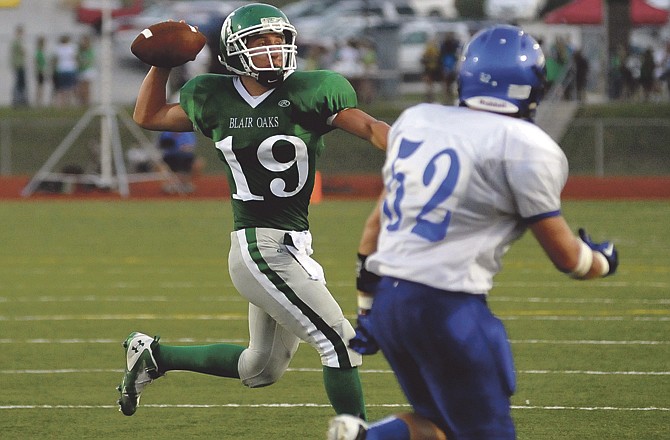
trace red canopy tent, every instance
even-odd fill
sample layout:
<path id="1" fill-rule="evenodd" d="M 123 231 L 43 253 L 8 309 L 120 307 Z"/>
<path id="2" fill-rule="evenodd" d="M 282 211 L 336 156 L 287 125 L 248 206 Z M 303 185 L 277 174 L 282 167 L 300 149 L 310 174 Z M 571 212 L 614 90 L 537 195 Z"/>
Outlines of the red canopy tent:
<path id="1" fill-rule="evenodd" d="M 552 11 L 545 15 L 544 22 L 550 24 L 601 24 L 602 20 L 602 0 L 574 0 L 574 1 Z M 669 13 L 667 10 L 656 8 L 648 4 L 643 0 L 631 0 L 630 9 L 631 23 L 634 25 L 662 25 L 668 22 Z"/>

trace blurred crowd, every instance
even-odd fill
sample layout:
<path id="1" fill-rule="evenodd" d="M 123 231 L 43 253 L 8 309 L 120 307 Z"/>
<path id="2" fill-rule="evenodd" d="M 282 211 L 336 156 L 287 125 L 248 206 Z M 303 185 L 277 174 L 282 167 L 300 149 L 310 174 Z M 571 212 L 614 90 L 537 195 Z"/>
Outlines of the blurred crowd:
<path id="1" fill-rule="evenodd" d="M 657 101 L 670 94 L 670 42 L 667 42 L 663 52 L 655 51 L 650 47 L 640 51 L 625 47 L 619 47 L 615 54 L 611 57 L 608 70 L 610 87 L 608 93 L 610 99 L 633 99 L 647 101 Z"/>
<path id="2" fill-rule="evenodd" d="M 12 104 L 15 108 L 32 106 L 39 107 L 52 105 L 57 107 L 80 106 L 89 106 L 91 99 L 91 87 L 97 73 L 96 66 L 96 56 L 90 35 L 82 35 L 76 41 L 71 35 L 63 34 L 55 41 L 49 43 L 44 35 L 37 36 L 34 45 L 29 45 L 25 38 L 25 33 L 23 25 L 16 25 L 10 51 L 10 61 L 14 74 L 14 81 L 12 89 Z M 34 94 L 29 93 L 29 87 L 35 87 Z M 34 48 L 29 52 L 28 47 Z"/>
<path id="3" fill-rule="evenodd" d="M 611 100 L 628 100 L 650 102 L 670 99 L 670 43 L 666 43 L 664 50 L 655 50 L 650 47 L 642 49 L 631 46 L 618 48 L 614 55 L 609 58 L 606 67 L 606 90 L 607 98 Z M 586 96 L 586 91 L 594 88 L 590 81 L 590 72 L 591 66 L 596 60 L 590 60 L 581 49 L 573 47 L 567 39 L 557 38 L 555 42 L 544 51 L 547 57 L 547 79 L 550 85 L 561 82 L 563 98 L 584 101 Z"/>
<path id="4" fill-rule="evenodd" d="M 670 99 L 670 41 L 663 50 L 654 50 L 650 47 L 643 50 L 634 47 L 620 48 L 609 61 L 607 68 L 607 97 L 611 100 L 623 99 L 650 102 Z M 587 92 L 596 88 L 594 77 L 591 72 L 598 60 L 589 59 L 582 49 L 572 45 L 568 39 L 560 36 L 549 44 L 538 39 L 543 48 L 546 57 L 547 79 L 548 90 L 555 86 L 559 99 L 585 101 Z M 444 98 L 439 100 L 447 104 L 453 103 L 458 93 L 454 83 L 456 64 L 464 44 L 452 33 L 447 33 L 442 40 L 434 38 L 427 42 L 422 56 L 423 78 L 425 85 L 425 101 L 432 102 L 438 100 L 436 90 L 442 90 Z"/>
<path id="5" fill-rule="evenodd" d="M 425 98 L 427 102 L 434 102 L 436 98 L 436 89 L 441 86 L 444 93 L 445 103 L 450 104 L 454 103 L 456 96 L 455 84 L 456 74 L 456 70 L 463 44 L 454 33 L 448 32 L 440 42 L 437 38 L 433 38 L 427 42 L 421 60 L 423 71 L 423 79 L 426 85 L 426 94 Z"/>
<path id="6" fill-rule="evenodd" d="M 69 35 L 62 35 L 55 41 L 47 41 L 44 36 L 38 36 L 33 44 L 26 43 L 23 25 L 16 25 L 11 47 L 10 61 L 14 74 L 12 101 L 13 107 L 38 106 L 88 106 L 91 101 L 91 86 L 97 75 L 96 58 L 91 35 L 82 35 L 76 39 Z M 630 47 L 621 47 L 608 62 L 606 95 L 611 100 L 659 101 L 670 98 L 670 41 L 663 50 L 641 49 Z M 377 49 L 370 39 L 359 37 L 332 44 L 311 44 L 304 48 L 304 54 L 299 67 L 306 70 L 327 69 L 336 71 L 348 78 L 356 90 L 361 101 L 367 104 L 374 101 L 382 74 L 379 68 Z M 597 60 L 590 59 L 581 49 L 573 46 L 568 38 L 557 37 L 553 42 L 544 42 L 539 38 L 547 58 L 547 80 L 549 85 L 560 84 L 560 93 L 564 99 L 584 101 L 588 90 L 595 89 L 592 71 Z M 438 100 L 451 105 L 456 98 L 455 72 L 463 42 L 453 33 L 449 32 L 444 35 L 431 38 L 426 44 L 421 59 L 426 102 Z M 212 70 L 212 61 L 217 59 L 204 50 L 196 61 L 179 68 L 171 78 L 171 89 L 175 92 L 192 76 Z"/>
<path id="7" fill-rule="evenodd" d="M 318 44 L 311 44 L 307 49 L 306 57 L 298 67 L 304 70 L 313 70 L 328 69 L 340 73 L 348 79 L 356 90 L 360 100 L 365 103 L 372 103 L 376 94 L 375 80 L 379 73 L 379 68 L 377 60 L 377 51 L 373 42 L 366 38 L 351 38 L 343 42 L 337 42 L 332 45 Z"/>

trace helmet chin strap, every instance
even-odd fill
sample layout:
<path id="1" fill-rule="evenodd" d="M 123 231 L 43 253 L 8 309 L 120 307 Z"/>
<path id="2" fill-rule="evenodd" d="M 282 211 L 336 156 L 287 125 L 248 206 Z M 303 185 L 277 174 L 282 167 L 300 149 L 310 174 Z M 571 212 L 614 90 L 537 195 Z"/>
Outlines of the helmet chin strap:
<path id="1" fill-rule="evenodd" d="M 264 71 L 256 72 L 256 80 L 262 85 L 269 88 L 273 88 L 277 87 L 283 83 L 284 79 L 284 70 L 276 70 L 274 71 Z"/>

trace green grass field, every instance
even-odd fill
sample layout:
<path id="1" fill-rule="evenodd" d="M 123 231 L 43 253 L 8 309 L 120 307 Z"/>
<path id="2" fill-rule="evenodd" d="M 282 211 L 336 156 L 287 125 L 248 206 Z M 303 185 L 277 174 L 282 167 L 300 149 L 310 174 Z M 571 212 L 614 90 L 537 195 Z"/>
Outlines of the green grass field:
<path id="1" fill-rule="evenodd" d="M 3 201 L 0 205 L 0 350 L 0 436 L 4 439 L 169 439 L 192 438 L 252 439 L 322 439 L 331 413 L 321 383 L 321 365 L 312 348 L 302 344 L 289 372 L 276 384 L 264 389 L 247 390 L 237 381 L 181 372 L 170 373 L 145 390 L 139 410 L 131 419 L 118 413 L 115 403 L 124 360 L 121 342 L 132 329 L 160 335 L 165 343 L 208 343 L 221 340 L 247 344 L 246 303 L 234 292 L 226 268 L 231 219 L 229 203 L 218 201 L 145 202 L 135 201 L 89 202 Z M 572 227 L 586 226 L 595 239 L 611 238 L 618 244 L 622 261 L 617 276 L 592 282 L 576 282 L 555 271 L 531 237 L 526 235 L 508 254 L 490 299 L 491 307 L 505 321 L 516 357 L 518 389 L 512 403 L 519 439 L 668 439 L 670 416 L 670 229 L 666 226 L 670 213 L 668 201 L 610 202 L 565 202 L 564 211 Z M 354 319 L 354 256 L 362 223 L 373 202 L 327 201 L 312 208 L 315 256 L 325 268 L 329 287 Z M 382 355 L 367 358 L 361 370 L 371 419 L 409 409 Z"/>

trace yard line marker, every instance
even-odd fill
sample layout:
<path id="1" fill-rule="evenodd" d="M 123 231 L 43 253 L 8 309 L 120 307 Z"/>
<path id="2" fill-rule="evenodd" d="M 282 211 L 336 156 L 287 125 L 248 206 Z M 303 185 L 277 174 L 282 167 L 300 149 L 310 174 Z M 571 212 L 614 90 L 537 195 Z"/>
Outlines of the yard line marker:
<path id="1" fill-rule="evenodd" d="M 550 370 L 521 370 L 517 373 L 524 374 L 563 374 L 570 375 L 568 374 L 581 375 L 619 375 L 642 376 L 663 376 L 670 375 L 670 371 L 664 371 L 658 372 L 652 371 L 648 372 L 632 371 L 612 371 L 608 372 L 604 371 L 575 370 L 558 370 L 554 371 Z"/>
<path id="2" fill-rule="evenodd" d="M 237 314 L 146 314 L 113 314 L 92 315 L 36 315 L 12 316 L 0 315 L 0 321 L 29 322 L 56 321 L 80 321 L 103 320 L 111 321 L 134 320 L 179 320 L 184 321 L 188 320 L 201 321 L 235 321 L 248 319 L 247 315 Z M 646 311 L 636 311 L 627 316 L 618 315 L 612 316 L 554 315 L 547 314 L 543 311 L 534 311 L 522 314 L 512 314 L 498 313 L 499 318 L 505 321 L 623 321 L 629 320 L 643 322 L 670 322 L 670 316 L 638 316 L 645 313 L 652 315 L 670 315 L 670 310 L 666 311 L 660 310 L 654 311 L 648 310 Z M 350 314 L 348 318 L 354 318 Z"/>
<path id="3" fill-rule="evenodd" d="M 670 371 L 601 371 L 579 370 L 520 370 L 516 373 L 523 374 L 529 374 L 546 375 L 550 374 L 581 375 L 597 375 L 608 376 L 612 375 L 627 376 L 666 376 L 670 375 Z M 112 373 L 123 373 L 124 369 L 27 369 L 23 370 L 0 370 L 0 374 L 12 375 L 31 374 L 42 375 L 63 374 Z M 288 368 L 286 372 L 311 373 L 322 373 L 322 368 Z M 393 374 L 392 369 L 361 369 L 360 374 Z M 181 374 L 189 372 L 181 371 L 172 372 Z"/>
<path id="4" fill-rule="evenodd" d="M 618 341 L 610 340 L 551 340 L 529 339 L 527 340 L 509 340 L 513 344 L 543 344 L 566 345 L 666 345 L 670 344 L 670 341 L 652 341 L 636 340 L 628 341 L 622 340 Z M 120 343 L 118 339 L 53 339 L 41 338 L 22 340 L 8 338 L 0 339 L 0 344 L 113 344 Z M 195 342 L 218 343 L 245 343 L 249 341 L 242 339 L 216 339 L 182 338 L 175 338 L 171 339 L 164 339 L 163 342 L 177 343 L 191 343 Z"/>
<path id="5" fill-rule="evenodd" d="M 510 288 L 555 288 L 574 287 L 574 283 L 568 280 L 564 281 L 556 281 L 552 282 L 542 281 L 522 281 L 502 281 L 494 282 L 494 289 L 498 287 Z M 592 280 L 589 284 L 590 287 L 626 288 L 635 287 L 646 287 L 662 289 L 666 289 L 670 287 L 670 283 L 662 281 L 638 281 L 634 282 L 622 281 L 602 281 Z"/>
<path id="6" fill-rule="evenodd" d="M 662 407 L 623 408 L 606 406 L 604 407 L 588 407 L 566 406 L 526 406 L 528 405 L 520 406 L 512 405 L 511 409 L 532 410 L 538 409 L 543 410 L 558 410 L 581 411 L 661 411 L 665 412 L 670 411 L 670 408 Z"/>
<path id="7" fill-rule="evenodd" d="M 499 296 L 492 294 L 489 298 L 491 302 L 508 302 L 531 303 L 575 304 L 616 304 L 618 303 L 633 304 L 670 305 L 670 299 L 664 299 L 622 298 L 567 298 L 545 297 L 533 297 Z"/>
<path id="8" fill-rule="evenodd" d="M 252 404 L 241 404 L 230 403 L 226 404 L 143 404 L 143 408 L 174 409 L 207 409 L 230 408 L 330 408 L 331 404 L 305 403 L 274 403 Z M 542 406 L 520 405 L 512 405 L 511 408 L 515 410 L 588 411 L 636 411 L 646 412 L 651 411 L 666 412 L 670 411 L 670 408 L 664 407 L 628 407 L 596 406 L 590 407 L 568 406 Z M 0 410 L 26 410 L 42 409 L 49 410 L 54 409 L 58 410 L 67 409 L 72 409 L 76 410 L 85 409 L 118 409 L 117 405 L 45 405 L 1 405 Z M 367 403 L 366 407 L 393 408 L 407 408 L 411 405 L 398 403 L 384 404 L 373 404 Z"/>
<path id="9" fill-rule="evenodd" d="M 236 294 L 215 295 L 188 297 L 188 301 L 181 297 L 171 297 L 163 295 L 142 296 L 138 297 L 123 296 L 87 295 L 79 296 L 75 295 L 57 296 L 59 295 L 25 296 L 10 297 L 6 296 L 0 296 L 0 303 L 15 302 L 27 303 L 34 302 L 44 303 L 81 302 L 206 302 L 241 302 L 247 300 Z M 670 299 L 665 298 L 657 299 L 633 298 L 567 298 L 545 297 L 499 296 L 494 293 L 489 296 L 489 301 L 493 302 L 522 303 L 578 304 L 632 304 L 655 305 L 670 305 Z M 219 287 L 220 286 L 193 286 L 203 288 Z M 670 285 L 666 284 L 662 287 L 670 287 Z"/>
<path id="10" fill-rule="evenodd" d="M 110 320 L 114 321 L 123 320 L 206 320 L 227 321 L 248 320 L 247 315 L 225 314 L 164 314 L 117 314 L 111 315 L 107 314 L 95 315 L 86 314 L 88 315 L 35 315 L 8 317 L 9 316 L 0 316 L 0 321 L 16 321 L 20 322 L 43 321 L 79 321 L 102 320 Z"/>
<path id="11" fill-rule="evenodd" d="M 118 339 L 53 339 L 39 338 L 23 340 L 4 338 L 6 339 L 0 339 L 0 344 L 117 344 L 121 345 L 123 341 Z M 248 343 L 248 339 L 237 339 L 191 338 L 170 338 L 168 339 L 163 339 L 163 342 L 176 343 L 193 343 L 197 342 L 208 343 L 240 343 L 244 344 Z"/>
<path id="12" fill-rule="evenodd" d="M 654 340 L 656 341 L 634 340 L 629 341 L 623 340 L 552 340 L 528 339 L 526 340 L 509 340 L 513 344 L 537 344 L 570 345 L 640 345 L 645 346 L 666 345 L 670 344 L 670 341 L 666 341 Z M 9 338 L 0 339 L 0 344 L 113 344 L 122 343 L 117 339 L 109 339 L 105 338 L 95 339 L 82 339 L 78 338 L 66 339 L 60 339 L 38 338 L 22 340 Z M 247 343 L 247 339 L 215 339 L 207 338 L 203 339 L 199 338 L 172 338 L 170 339 L 163 339 L 163 342 L 176 343 L 192 343 L 196 342 L 213 343 Z"/>
<path id="13" fill-rule="evenodd" d="M 670 316 L 654 316 L 650 317 L 632 316 L 572 316 L 542 315 L 538 316 L 526 315 L 512 315 L 498 314 L 499 318 L 504 321 L 520 321 L 524 320 L 529 321 L 586 321 L 584 322 L 592 321 L 596 322 L 601 321 L 623 321 L 628 320 L 646 322 L 665 322 L 670 321 Z"/>
<path id="14" fill-rule="evenodd" d="M 666 345 L 670 344 L 670 341 L 625 341 L 603 340 L 549 340 L 529 339 L 527 340 L 509 340 L 513 344 L 544 344 L 567 345 Z"/>

